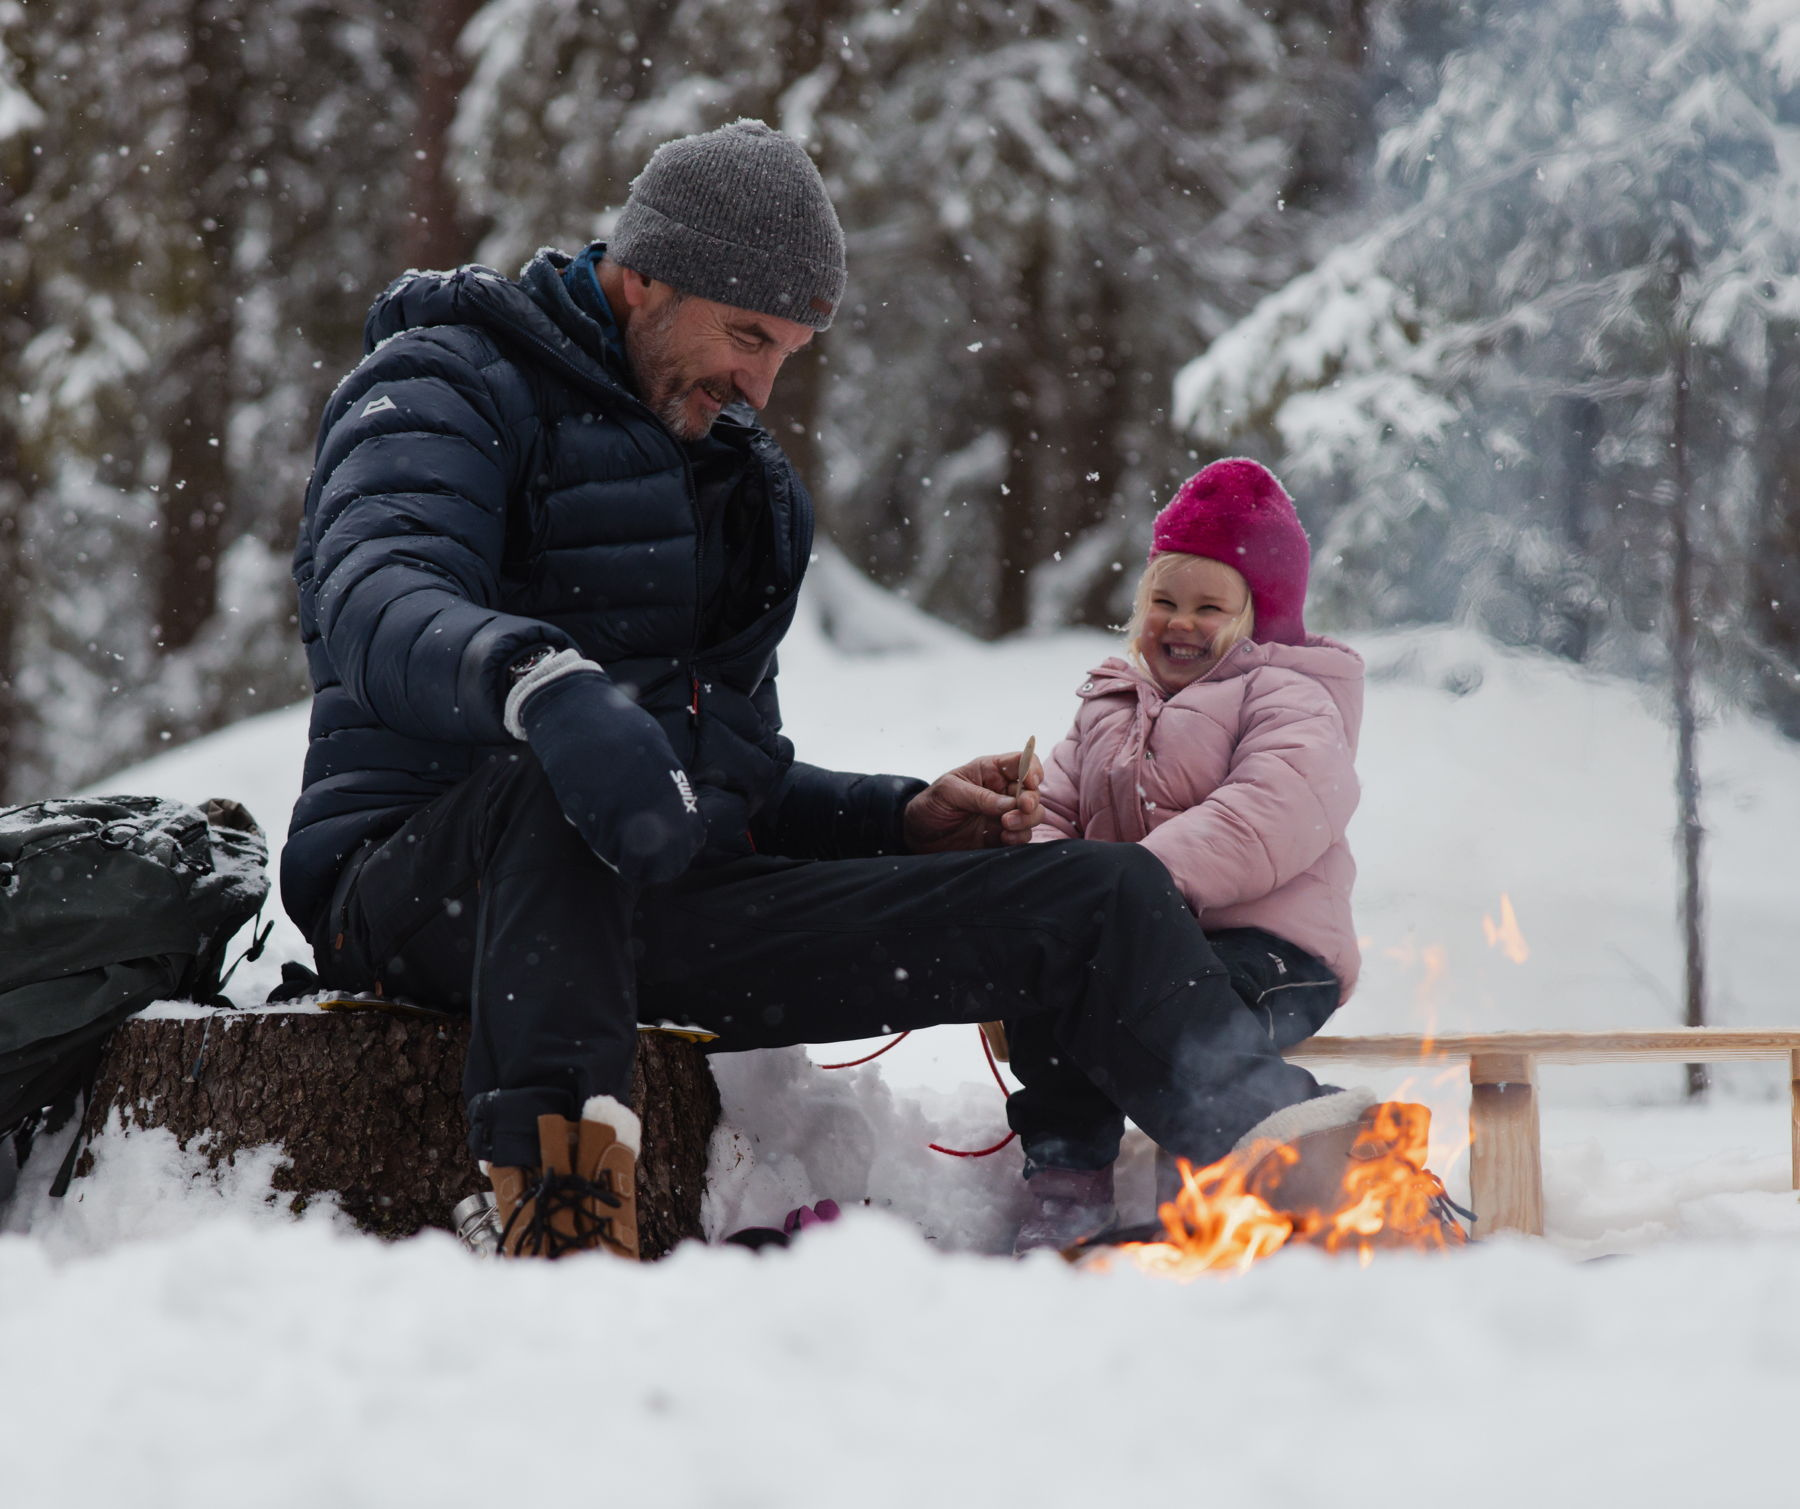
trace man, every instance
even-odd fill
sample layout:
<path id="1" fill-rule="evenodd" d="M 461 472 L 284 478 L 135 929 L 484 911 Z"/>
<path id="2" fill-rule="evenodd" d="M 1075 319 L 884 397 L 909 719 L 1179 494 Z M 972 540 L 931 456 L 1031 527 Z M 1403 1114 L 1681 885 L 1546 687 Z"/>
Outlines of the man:
<path id="1" fill-rule="evenodd" d="M 484 268 L 403 276 L 375 304 L 366 331 L 369 353 L 327 405 L 294 568 L 315 700 L 305 781 L 283 859 L 283 896 L 332 988 L 384 991 L 473 1013 L 466 1081 L 472 1150 L 491 1174 L 509 1253 L 637 1252 L 632 1194 L 638 1123 L 626 1104 L 639 1019 L 697 1022 L 729 1049 L 839 1039 L 950 1021 L 1044 1016 L 1048 1041 L 1172 1152 L 1209 1162 L 1268 1111 L 1317 1096 L 1320 1087 L 1261 1040 L 1158 861 L 1133 845 L 1027 845 L 1037 799 L 1017 754 L 978 760 L 932 783 L 803 765 L 780 731 L 774 665 L 812 547 L 811 502 L 777 445 L 754 422 L 784 361 L 829 325 L 846 285 L 842 235 L 818 174 L 802 148 L 756 121 L 665 144 L 635 182 L 610 246 L 536 256 L 516 283 Z M 1027 1094 L 1011 1103 L 1030 1158 L 1047 1137 Z M 1196 1075 L 1231 1081 L 1227 1099 L 1193 1094 Z"/>

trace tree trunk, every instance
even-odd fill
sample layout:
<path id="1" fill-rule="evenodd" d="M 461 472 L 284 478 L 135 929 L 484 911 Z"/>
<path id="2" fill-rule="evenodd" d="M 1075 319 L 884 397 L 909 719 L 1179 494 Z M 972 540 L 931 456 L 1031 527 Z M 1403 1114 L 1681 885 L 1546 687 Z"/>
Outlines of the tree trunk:
<path id="1" fill-rule="evenodd" d="M 1019 274 L 1011 305 L 1014 315 L 1011 332 L 1004 338 L 997 391 L 1005 396 L 1008 455 L 1005 490 L 995 504 L 995 583 L 983 630 L 996 637 L 1021 630 L 1029 624 L 1029 572 L 1050 552 L 1043 548 L 1040 526 L 1045 502 L 1064 481 L 1051 458 L 1051 446 L 1065 416 L 1048 346 L 1052 338 L 1045 328 L 1063 319 L 1061 311 L 1051 309 L 1048 295 L 1050 254 L 1042 228 Z"/>
<path id="2" fill-rule="evenodd" d="M 1562 535 L 1569 544 L 1572 559 L 1583 563 L 1594 558 L 1601 510 L 1595 496 L 1599 473 L 1596 451 L 1605 435 L 1602 409 L 1593 399 L 1582 397 L 1568 400 L 1562 407 L 1558 496 L 1562 499 Z M 1565 627 L 1558 635 L 1556 651 L 1575 664 L 1585 664 L 1603 625 L 1603 615 L 1591 596 L 1584 592 L 1579 604 L 1568 604 L 1561 615 Z"/>
<path id="3" fill-rule="evenodd" d="M 197 638 L 216 610 L 220 557 L 227 538 L 231 480 L 225 441 L 233 402 L 233 345 L 237 324 L 232 258 L 237 192 L 234 165 L 239 150 L 238 106 L 244 91 L 240 18 L 229 0 L 194 0 L 187 17 L 187 134 L 182 146 L 184 201 L 177 211 L 191 238 L 171 295 L 170 316 L 188 331 L 165 377 L 163 421 L 168 457 L 156 550 L 156 645 L 165 656 L 185 648 Z M 182 709 L 174 733 L 184 737 L 207 730 L 203 710 Z"/>
<path id="4" fill-rule="evenodd" d="M 33 133 L 27 129 L 0 143 L 0 353 L 0 388 L 9 398 L 0 409 L 0 583 L 5 583 L 0 595 L 0 802 L 6 801 L 14 789 L 27 712 L 17 686 L 31 586 L 28 553 L 28 519 L 39 484 L 26 458 L 19 422 L 19 400 L 27 396 L 15 359 L 39 329 L 35 304 L 35 271 L 25 244 L 24 201 L 33 188 L 38 158 L 29 150 Z"/>
<path id="5" fill-rule="evenodd" d="M 1770 362 L 1756 438 L 1757 501 L 1748 554 L 1749 587 L 1744 596 L 1751 642 L 1756 651 L 1759 700 L 1786 737 L 1800 741 L 1800 320 L 1770 323 Z"/>
<path id="6" fill-rule="evenodd" d="M 315 1197 L 331 1194 L 360 1229 L 389 1239 L 409 1236 L 428 1226 L 448 1230 L 454 1204 L 487 1186 L 467 1148 L 461 1078 L 469 1031 L 466 1019 L 419 1012 L 206 1009 L 193 1018 L 142 1017 L 125 1022 L 108 1042 L 86 1117 L 84 1137 L 97 1140 L 133 1128 L 166 1128 L 215 1167 L 250 1149 L 275 1144 L 285 1156 L 272 1181 L 297 1214 Z M 700 1220 L 710 1139 L 720 1111 L 716 1087 L 700 1050 L 668 1035 L 649 1033 L 641 1038 L 633 1095 L 645 1128 L 638 1177 L 640 1239 L 645 1259 L 661 1257 L 683 1239 L 702 1236 Z M 91 1146 L 75 1165 L 77 1178 L 94 1166 Z"/>
<path id="7" fill-rule="evenodd" d="M 0 802 L 7 801 L 13 790 L 25 713 L 17 686 L 24 616 L 22 608 L 29 595 L 28 562 L 25 549 L 27 512 L 31 488 L 25 476 L 16 428 L 10 415 L 0 416 L 0 581 L 8 584 L 0 597 Z"/>
<path id="8" fill-rule="evenodd" d="M 1112 528 L 1131 513 L 1143 490 L 1144 402 L 1149 394 L 1168 395 L 1174 372 L 1165 369 L 1159 353 L 1139 349 L 1132 336 L 1125 292 L 1114 279 L 1097 282 L 1088 312 L 1093 318 L 1070 343 L 1088 350 L 1070 384 L 1081 399 L 1081 412 L 1065 429 L 1069 450 L 1062 479 L 1054 490 L 1058 505 L 1049 535 L 1040 543 L 1040 560 L 1053 550 L 1068 551 L 1094 531 Z M 1078 594 L 1069 599 L 1068 621 L 1102 629 L 1118 621 L 1117 602 L 1122 574 L 1111 569 L 1111 560 L 1096 560 Z M 1166 408 L 1157 413 L 1157 428 L 1168 428 Z M 1168 498 L 1167 490 L 1155 494 L 1158 507 Z"/>
<path id="9" fill-rule="evenodd" d="M 1691 1028 L 1707 1025 L 1701 859 L 1704 833 L 1699 816 L 1700 778 L 1697 761 L 1697 710 L 1695 694 L 1695 606 L 1688 443 L 1689 349 L 1684 331 L 1675 349 L 1671 452 L 1673 490 L 1670 630 L 1677 751 L 1678 845 L 1681 866 L 1680 913 L 1684 939 L 1685 979 L 1685 1024 Z M 1702 1096 L 1710 1082 L 1706 1064 L 1686 1065 L 1686 1092 L 1690 1098 Z"/>
<path id="10" fill-rule="evenodd" d="M 415 119 L 408 187 L 409 205 L 401 256 L 406 267 L 447 269 L 468 260 L 475 239 L 463 213 L 453 174 L 449 169 L 449 135 L 460 96 L 470 77 L 470 62 L 456 47 L 461 33 L 480 6 L 481 0 L 432 0 L 418 14 L 408 15 L 402 35 L 410 41 L 415 63 Z"/>

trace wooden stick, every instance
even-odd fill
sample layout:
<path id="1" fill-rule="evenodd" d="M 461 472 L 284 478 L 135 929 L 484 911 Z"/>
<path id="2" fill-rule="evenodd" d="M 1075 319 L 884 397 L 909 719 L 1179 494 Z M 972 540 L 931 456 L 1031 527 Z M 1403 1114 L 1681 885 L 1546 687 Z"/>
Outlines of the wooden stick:
<path id="1" fill-rule="evenodd" d="M 1016 799 L 1022 795 L 1025 780 L 1035 753 L 1035 735 L 1029 736 L 1020 757 L 1018 779 L 1010 785 L 1009 795 Z"/>
<path id="2" fill-rule="evenodd" d="M 1001 1021 L 980 1022 L 980 1029 L 987 1042 L 989 1051 L 998 1062 L 1005 1063 L 1010 1061 L 1010 1048 L 1004 1025 Z M 1021 755 L 1019 766 L 1019 779 L 1010 784 L 1009 793 L 1016 801 L 1022 794 L 1025 778 L 1035 751 L 1035 734 L 1028 737 Z"/>
<path id="3" fill-rule="evenodd" d="M 1006 1063 L 1010 1062 L 1010 1047 L 1004 1023 L 999 1020 L 980 1023 L 980 1029 L 988 1045 L 988 1050 L 997 1062 Z"/>

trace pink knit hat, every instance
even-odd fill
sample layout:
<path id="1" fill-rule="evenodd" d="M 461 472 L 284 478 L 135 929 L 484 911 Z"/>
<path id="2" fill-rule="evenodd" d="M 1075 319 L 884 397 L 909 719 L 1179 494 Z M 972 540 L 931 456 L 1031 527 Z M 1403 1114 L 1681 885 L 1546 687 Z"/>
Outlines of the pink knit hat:
<path id="1" fill-rule="evenodd" d="M 1290 498 L 1272 473 L 1252 459 L 1230 458 L 1211 463 L 1181 486 L 1175 497 L 1156 517 L 1150 558 L 1171 551 L 1205 557 L 1232 566 L 1247 580 L 1255 612 L 1254 640 L 1296 645 L 1306 641 L 1303 613 L 1310 559 L 1309 543 Z"/>

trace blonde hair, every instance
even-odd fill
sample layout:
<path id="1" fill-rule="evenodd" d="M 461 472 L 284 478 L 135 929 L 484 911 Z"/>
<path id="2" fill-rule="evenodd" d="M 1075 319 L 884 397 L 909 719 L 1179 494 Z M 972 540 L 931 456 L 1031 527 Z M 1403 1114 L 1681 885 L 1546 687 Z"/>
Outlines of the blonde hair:
<path id="1" fill-rule="evenodd" d="M 1124 627 L 1130 657 L 1140 670 L 1149 671 L 1140 651 L 1139 643 L 1156 589 L 1170 576 L 1195 560 L 1214 559 L 1175 551 L 1164 551 L 1148 562 L 1137 586 L 1132 613 Z M 1226 563 L 1213 560 L 1245 588 L 1244 609 L 1214 636 L 1209 652 L 1214 664 L 1237 644 L 1253 637 L 1255 624 L 1254 601 L 1247 582 L 1237 570 Z"/>

